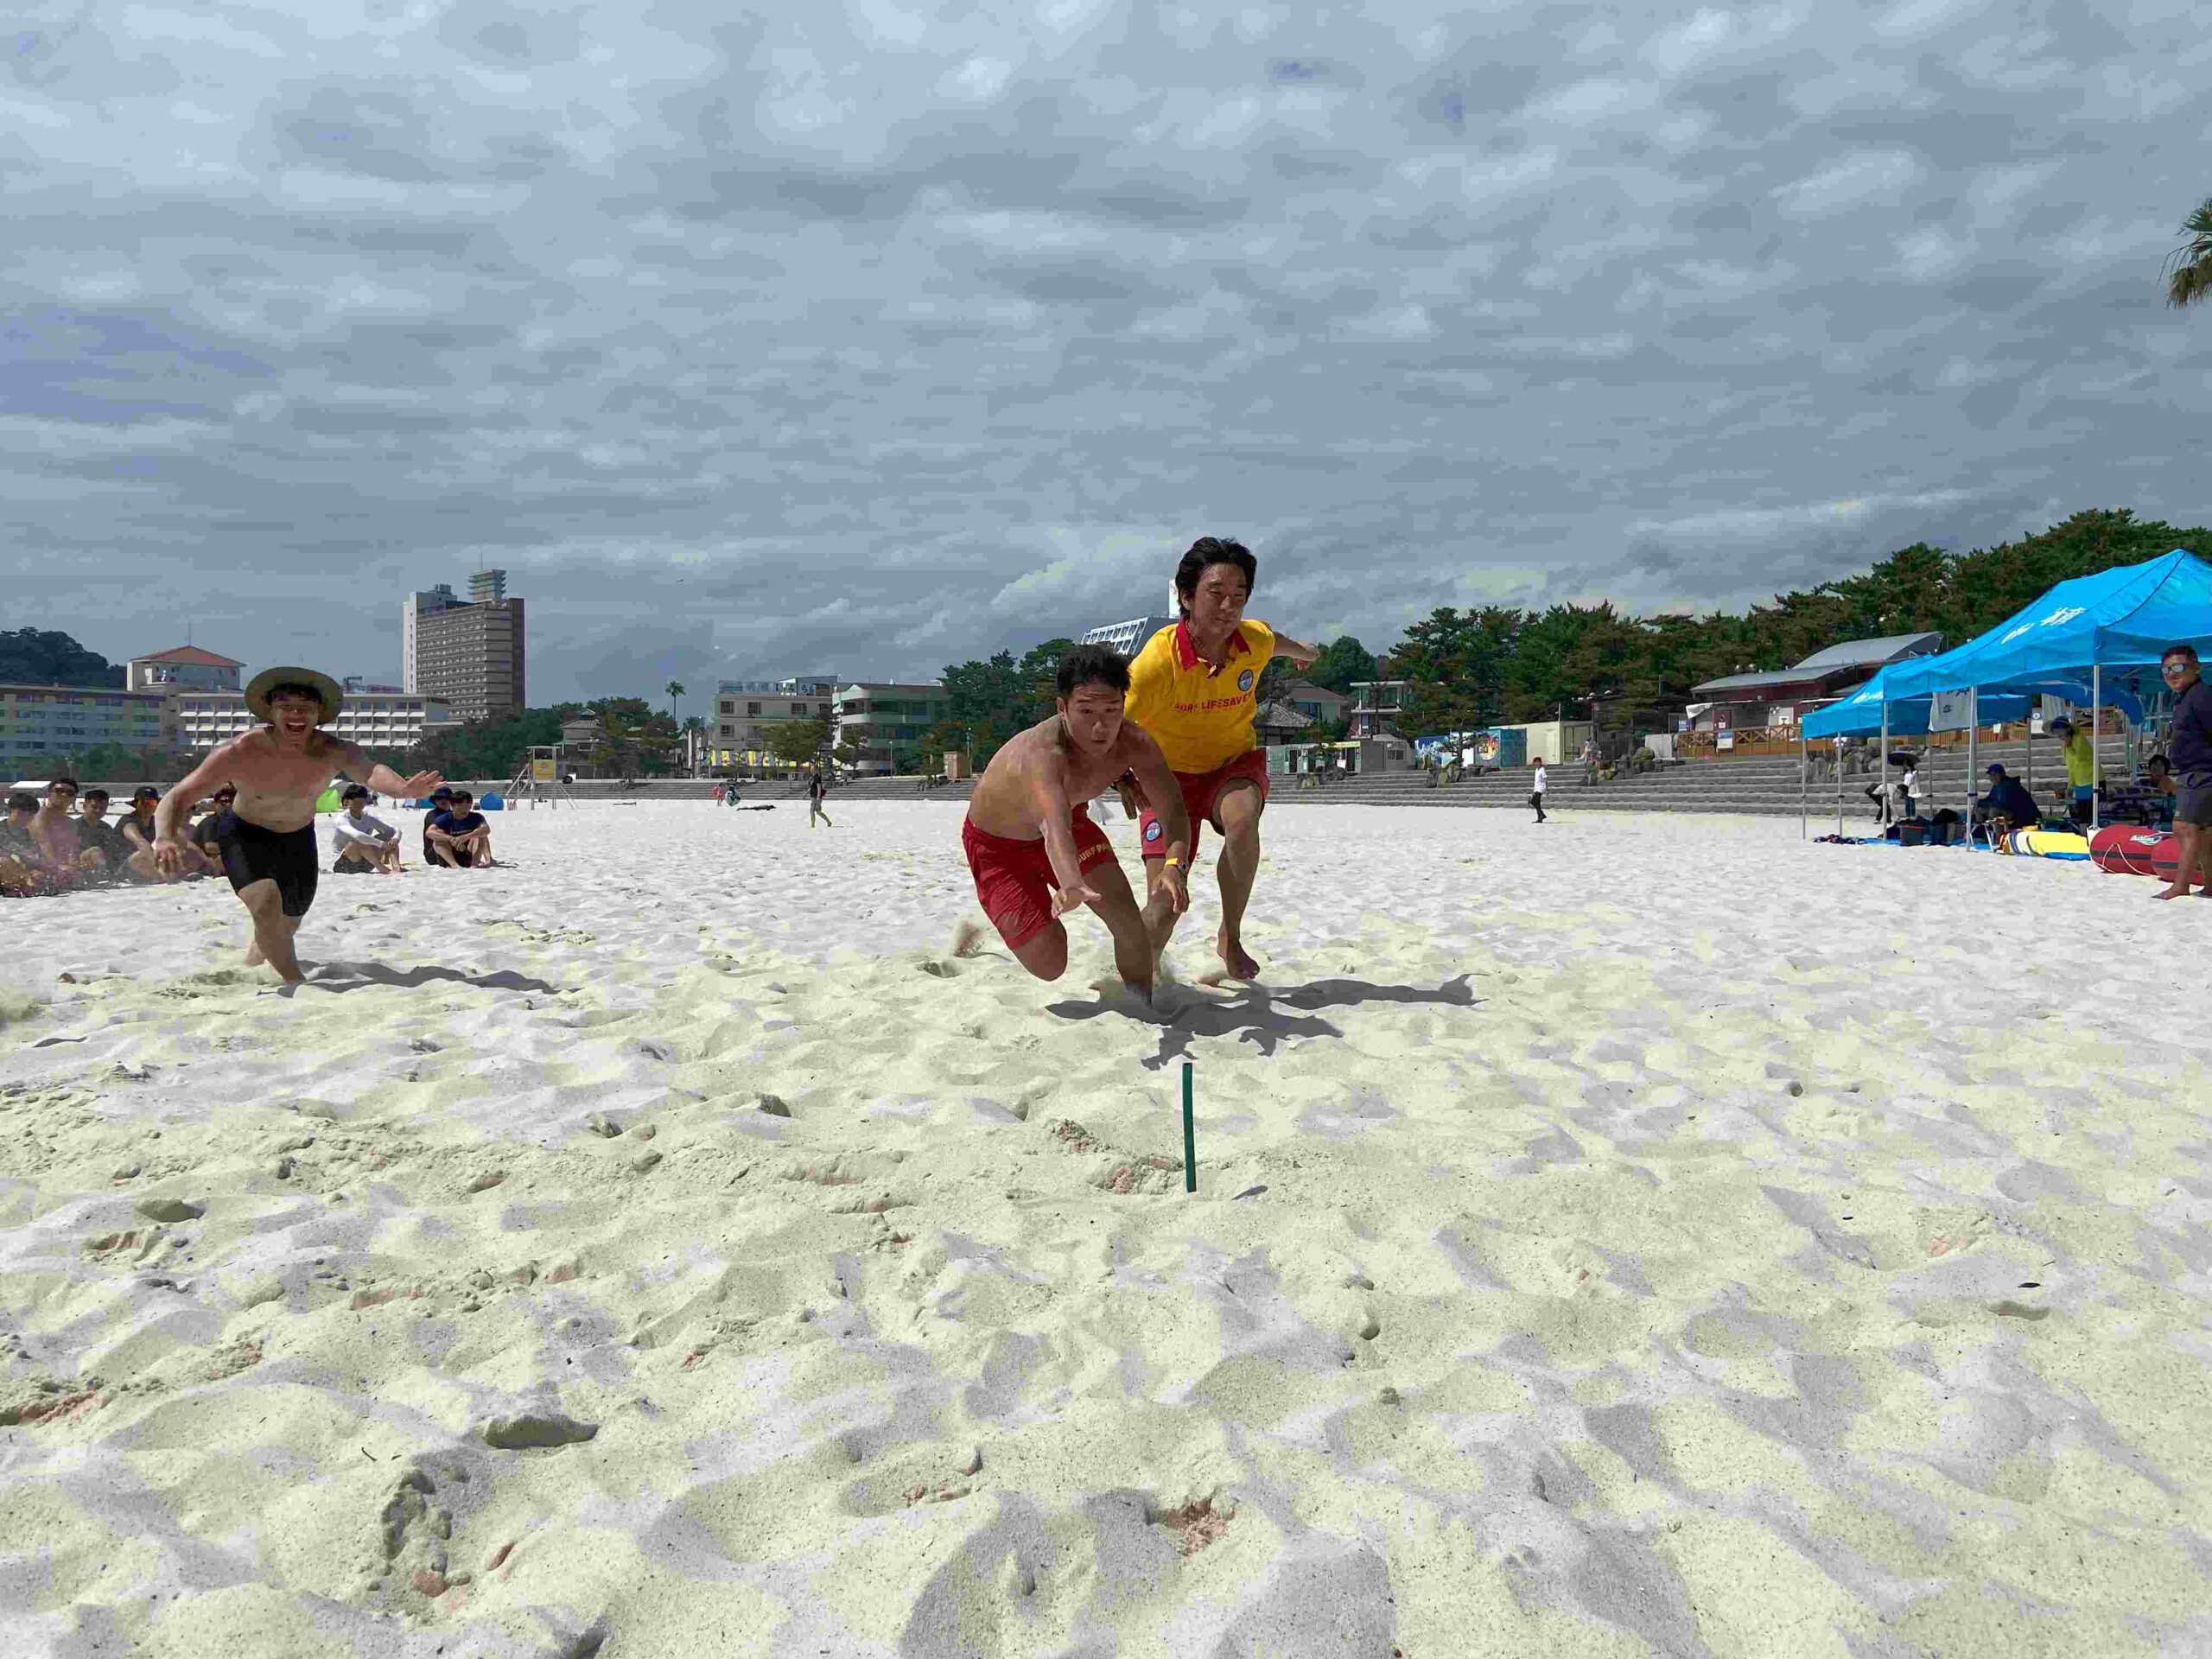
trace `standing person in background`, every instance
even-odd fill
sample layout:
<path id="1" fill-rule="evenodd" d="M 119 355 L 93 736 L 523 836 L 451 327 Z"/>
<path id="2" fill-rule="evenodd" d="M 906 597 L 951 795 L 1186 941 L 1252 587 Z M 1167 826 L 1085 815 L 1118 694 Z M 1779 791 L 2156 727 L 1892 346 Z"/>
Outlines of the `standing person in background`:
<path id="1" fill-rule="evenodd" d="M 808 789 L 810 805 L 809 826 L 810 830 L 817 818 L 826 826 L 834 828 L 834 824 L 823 808 L 827 786 L 822 772 L 817 767 L 810 775 Z"/>
<path id="2" fill-rule="evenodd" d="M 1255 556 L 1237 542 L 1207 537 L 1195 541 L 1179 561 L 1170 592 L 1180 620 L 1153 635 L 1129 664 L 1126 715 L 1156 743 L 1174 776 L 1190 824 L 1192 866 L 1203 824 L 1211 823 L 1224 842 L 1217 864 L 1223 912 L 1215 945 L 1228 978 L 1256 979 L 1260 966 L 1242 946 L 1241 930 L 1260 860 L 1260 823 L 1268 792 L 1266 754 L 1253 738 L 1258 681 L 1270 658 L 1278 655 L 1299 669 L 1311 666 L 1320 652 L 1243 614 L 1257 575 Z M 1164 949 L 1183 906 L 1160 903 L 1169 870 L 1166 826 L 1153 804 L 1139 813 L 1140 848 L 1147 874 L 1147 913 L 1156 919 L 1155 952 Z"/>
<path id="3" fill-rule="evenodd" d="M 1600 765 L 1599 755 L 1594 741 L 1586 739 L 1580 751 L 1579 759 L 1583 770 L 1583 785 L 1588 787 L 1596 785 Z"/>
<path id="4" fill-rule="evenodd" d="M 2200 897 L 2212 897 L 2212 690 L 2202 678 L 2198 652 L 2188 645 L 2170 646 L 2162 658 L 2161 676 L 2177 697 L 2166 748 L 2176 781 L 2174 826 L 2179 853 L 2171 884 L 2156 896 L 2164 899 L 2189 895 L 2193 879 L 2201 879 Z"/>
<path id="5" fill-rule="evenodd" d="M 2063 791 L 2054 791 L 2057 798 L 2067 804 L 2069 817 L 2077 825 L 2087 826 L 2094 816 L 2098 768 L 2090 736 L 2078 729 L 2071 720 L 2062 718 L 2051 722 L 2050 732 L 2062 739 L 2062 754 L 2067 771 L 2067 784 Z"/>
<path id="6" fill-rule="evenodd" d="M 1548 821 L 1543 800 L 1548 789 L 1548 775 L 1543 757 L 1538 756 L 1534 759 L 1534 771 L 1529 803 L 1535 811 L 1535 822 L 1541 823 Z"/>

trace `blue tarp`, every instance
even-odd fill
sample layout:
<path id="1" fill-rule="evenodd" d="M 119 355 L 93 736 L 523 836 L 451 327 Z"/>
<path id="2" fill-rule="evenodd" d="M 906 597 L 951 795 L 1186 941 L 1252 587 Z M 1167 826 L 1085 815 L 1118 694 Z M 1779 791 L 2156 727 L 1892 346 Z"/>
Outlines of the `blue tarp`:
<path id="1" fill-rule="evenodd" d="M 2212 566 L 2178 548 L 2158 558 L 2060 582 L 2006 621 L 1948 652 L 1893 665 L 1887 690 L 1891 700 L 1976 687 L 2045 690 L 2067 696 L 2050 681 L 2088 681 L 2092 665 L 2143 663 L 2143 646 L 2127 643 L 2147 632 L 2164 633 L 2172 621 L 2212 603 Z"/>
<path id="2" fill-rule="evenodd" d="M 2212 565 L 2178 548 L 2156 559 L 2060 582 L 2005 622 L 1948 652 L 1892 663 L 1846 699 L 1807 716 L 1802 728 L 1808 741 L 1880 732 L 1885 701 L 1892 735 L 1916 735 L 1929 731 L 1934 692 L 1979 690 L 1978 716 L 1985 723 L 2024 718 L 2029 694 L 2044 693 L 2086 707 L 2094 696 L 2089 669 L 2101 664 L 2103 700 L 2139 719 L 2139 693 L 2155 690 L 2157 658 L 2165 645 L 2185 639 L 2212 649 Z"/>

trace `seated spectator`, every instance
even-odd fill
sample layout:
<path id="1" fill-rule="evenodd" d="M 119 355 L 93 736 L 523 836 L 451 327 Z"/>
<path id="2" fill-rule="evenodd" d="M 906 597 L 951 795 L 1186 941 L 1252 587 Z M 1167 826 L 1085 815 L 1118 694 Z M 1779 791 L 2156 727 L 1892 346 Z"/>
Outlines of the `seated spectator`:
<path id="1" fill-rule="evenodd" d="M 153 850 L 156 836 L 154 810 L 160 799 L 159 792 L 150 785 L 140 785 L 133 793 L 130 810 L 119 820 L 116 827 L 124 844 L 126 865 L 134 880 L 152 882 L 198 880 L 210 871 L 197 849 L 187 843 L 175 875 L 162 876 L 156 861 Z"/>
<path id="2" fill-rule="evenodd" d="M 0 896 L 22 897 L 53 892 L 56 885 L 47 865 L 44 849 L 33 832 L 32 823 L 40 808 L 36 796 L 19 790 L 6 796 L 5 822 L 0 822 Z"/>
<path id="3" fill-rule="evenodd" d="M 468 790 L 454 789 L 445 810 L 433 815 L 426 826 L 425 836 L 433 854 L 441 861 L 451 868 L 496 868 L 492 855 L 489 826 L 483 815 L 474 810 L 474 797 Z"/>
<path id="4" fill-rule="evenodd" d="M 188 837 L 189 848 L 201 858 L 207 868 L 213 873 L 220 873 L 223 868 L 220 842 L 223 831 L 223 820 L 228 817 L 236 795 L 235 785 L 226 785 L 214 793 L 211 810 L 195 823 Z"/>
<path id="5" fill-rule="evenodd" d="M 96 787 L 86 791 L 79 798 L 76 826 L 83 846 L 98 851 L 101 857 L 100 880 L 111 881 L 140 879 L 128 865 L 134 849 L 118 825 L 107 818 L 111 799 L 108 791 Z"/>
<path id="6" fill-rule="evenodd" d="M 375 872 L 390 875 L 402 873 L 398 831 L 365 811 L 371 792 L 360 784 L 349 784 L 341 795 L 341 810 L 332 825 L 336 857 L 332 869 L 338 874 Z"/>
<path id="7" fill-rule="evenodd" d="M 97 848 L 86 847 L 70 809 L 77 798 L 79 786 L 74 779 L 64 778 L 52 780 L 31 829 L 43 852 L 47 868 L 61 886 L 76 886 L 97 878 L 105 870 L 105 858 Z"/>
<path id="8" fill-rule="evenodd" d="M 422 857 L 426 865 L 435 868 L 441 863 L 434 850 L 430 833 L 431 825 L 440 815 L 449 810 L 454 792 L 450 786 L 441 785 L 429 796 L 429 807 L 423 822 L 422 832 Z"/>
<path id="9" fill-rule="evenodd" d="M 2040 823 L 2041 813 L 2030 791 L 2018 780 L 2011 777 L 2003 765 L 1993 763 L 1986 770 L 1990 781 L 1988 791 L 1976 809 L 1975 822 L 1981 824 L 2000 817 L 2010 829 L 2033 829 Z"/>
<path id="10" fill-rule="evenodd" d="M 2171 831 L 2173 827 L 2178 785 L 2167 756 L 2158 753 L 2146 762 L 2142 785 L 2151 795 L 2152 827 Z"/>

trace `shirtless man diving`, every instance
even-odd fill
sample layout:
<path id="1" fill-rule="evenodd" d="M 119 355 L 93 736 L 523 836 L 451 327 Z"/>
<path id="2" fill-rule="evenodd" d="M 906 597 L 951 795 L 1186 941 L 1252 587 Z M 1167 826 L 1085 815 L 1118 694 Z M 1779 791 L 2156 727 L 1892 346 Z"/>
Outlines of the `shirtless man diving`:
<path id="1" fill-rule="evenodd" d="M 1154 635 L 1132 660 L 1126 715 L 1155 740 L 1172 769 L 1192 831 L 1193 858 L 1201 825 L 1210 823 L 1224 840 L 1217 867 L 1223 916 L 1215 944 L 1229 978 L 1254 980 L 1260 968 L 1242 944 L 1241 929 L 1260 859 L 1259 825 L 1268 791 L 1265 750 L 1255 744 L 1253 730 L 1258 680 L 1271 658 L 1279 656 L 1301 670 L 1315 662 L 1320 652 L 1243 615 L 1256 575 L 1256 559 L 1242 543 L 1208 537 L 1196 540 L 1179 562 L 1170 593 L 1181 620 Z M 1154 812 L 1140 814 L 1140 841 L 1151 894 L 1160 892 L 1168 849 Z M 1163 949 L 1185 904 L 1166 914 L 1154 944 Z"/>
<path id="2" fill-rule="evenodd" d="M 244 694 L 248 709 L 269 723 L 218 747 L 162 800 L 156 812 L 155 862 L 166 877 L 185 861 L 182 820 L 194 802 L 223 785 L 235 785 L 237 794 L 218 830 L 223 869 L 252 918 L 255 938 L 245 958 L 248 966 L 266 963 L 289 985 L 303 982 L 292 940 L 315 896 L 320 862 L 315 833 L 315 801 L 336 772 L 391 796 L 421 798 L 442 781 L 435 772 L 403 779 L 381 764 L 372 764 L 358 747 L 317 729 L 337 714 L 344 694 L 334 680 L 309 669 L 281 666 L 258 675 Z"/>
<path id="3" fill-rule="evenodd" d="M 1018 734 L 996 752 L 974 791 L 963 829 L 963 846 L 982 908 L 1017 959 L 1038 979 L 1056 980 L 1067 966 L 1067 934 L 1059 917 L 1087 903 L 1110 928 L 1119 976 L 1149 999 L 1157 956 L 1152 941 L 1186 904 L 1181 867 L 1190 834 L 1180 795 L 1158 746 L 1122 714 L 1129 673 L 1125 661 L 1108 646 L 1076 646 L 1058 664 L 1056 715 Z M 1088 817 L 1088 802 L 1127 772 L 1163 817 L 1162 869 L 1141 912 L 1104 834 Z M 975 938 L 970 932 L 955 950 L 963 955 Z"/>

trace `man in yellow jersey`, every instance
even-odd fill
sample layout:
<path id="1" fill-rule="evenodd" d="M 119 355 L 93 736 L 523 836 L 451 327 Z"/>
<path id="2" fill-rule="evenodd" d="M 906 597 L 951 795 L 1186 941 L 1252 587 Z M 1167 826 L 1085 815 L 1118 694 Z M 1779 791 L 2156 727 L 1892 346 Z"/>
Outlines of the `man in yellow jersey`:
<path id="1" fill-rule="evenodd" d="M 2051 722 L 2050 732 L 2062 740 L 2062 756 L 2066 765 L 2068 781 L 2065 792 L 2056 797 L 2068 803 L 2070 817 L 2086 830 L 2093 819 L 2097 789 L 2098 768 L 2091 738 L 2068 719 L 2061 718 Z"/>
<path id="2" fill-rule="evenodd" d="M 1216 945 L 1230 978 L 1255 979 L 1259 965 L 1242 947 L 1241 929 L 1260 856 L 1259 824 L 1268 791 L 1265 751 L 1255 745 L 1252 727 L 1261 674 L 1272 657 L 1280 655 L 1296 667 L 1309 667 L 1320 653 L 1242 614 L 1256 576 L 1256 559 L 1239 543 L 1207 537 L 1195 542 L 1179 562 L 1173 585 L 1180 621 L 1154 634 L 1132 661 L 1125 712 L 1158 743 L 1181 789 L 1189 819 L 1193 863 L 1204 823 L 1211 823 L 1224 840 L 1217 868 L 1224 912 Z M 1140 815 L 1140 836 L 1150 894 L 1156 894 L 1179 862 L 1166 842 L 1166 828 L 1148 808 Z M 1161 906 L 1154 929 L 1155 950 L 1164 947 L 1175 925 L 1176 911 Z"/>

